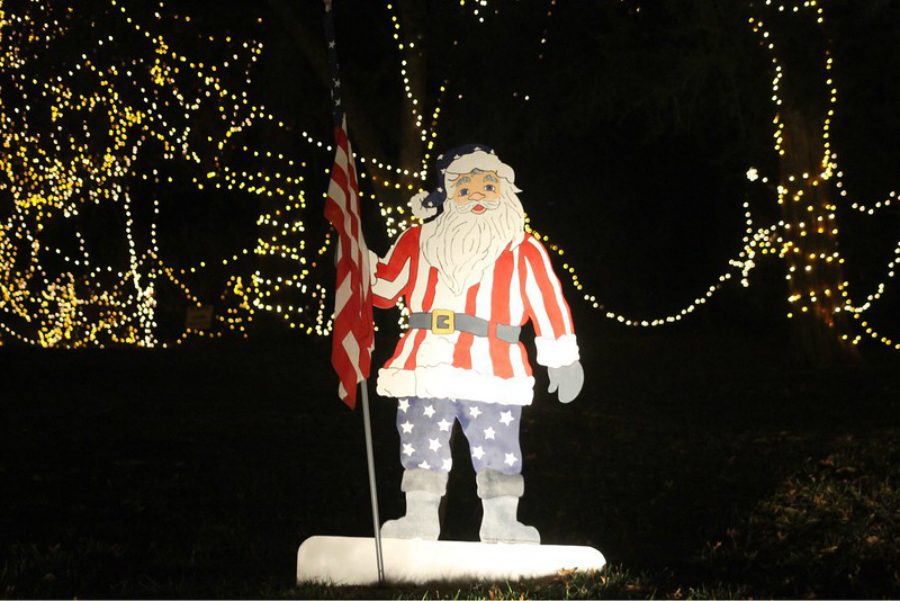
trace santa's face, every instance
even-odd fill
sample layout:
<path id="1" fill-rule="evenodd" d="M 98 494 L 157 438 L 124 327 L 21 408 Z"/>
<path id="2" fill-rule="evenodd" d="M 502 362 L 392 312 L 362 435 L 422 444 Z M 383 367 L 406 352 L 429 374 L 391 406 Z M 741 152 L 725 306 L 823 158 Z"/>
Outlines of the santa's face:
<path id="1" fill-rule="evenodd" d="M 458 210 L 462 212 L 470 212 L 476 215 L 480 215 L 489 210 L 495 209 L 500 203 L 502 181 L 494 171 L 473 171 L 466 174 L 460 175 L 453 183 L 452 197 Z"/>
<path id="2" fill-rule="evenodd" d="M 438 269 L 441 281 L 454 293 L 461 294 L 470 286 L 479 281 L 485 270 L 491 268 L 504 250 L 522 241 L 524 227 L 524 212 L 516 194 L 516 189 L 512 182 L 498 176 L 496 171 L 473 170 L 453 178 L 447 177 L 448 197 L 444 204 L 443 212 L 424 226 L 421 235 L 422 251 L 427 262 Z"/>

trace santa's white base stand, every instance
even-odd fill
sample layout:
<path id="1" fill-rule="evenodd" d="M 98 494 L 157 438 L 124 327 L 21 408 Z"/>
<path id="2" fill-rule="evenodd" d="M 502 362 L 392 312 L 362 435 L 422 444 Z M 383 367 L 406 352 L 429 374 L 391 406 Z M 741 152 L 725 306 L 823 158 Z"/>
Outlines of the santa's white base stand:
<path id="1" fill-rule="evenodd" d="M 385 581 L 391 584 L 422 584 L 428 582 L 471 581 L 511 581 L 556 575 L 560 570 L 588 571 L 601 569 L 606 561 L 599 551 L 591 547 L 519 544 L 490 544 L 471 542 L 386 539 L 382 541 Z M 378 585 L 375 542 L 372 538 L 314 536 L 304 541 L 298 550 L 297 583 L 311 582 L 338 585 Z"/>

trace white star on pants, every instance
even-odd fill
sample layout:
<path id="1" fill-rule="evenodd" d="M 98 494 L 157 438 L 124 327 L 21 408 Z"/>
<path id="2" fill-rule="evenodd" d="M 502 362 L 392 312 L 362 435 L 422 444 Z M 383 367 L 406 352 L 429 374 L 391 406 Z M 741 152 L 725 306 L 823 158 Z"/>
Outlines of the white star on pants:
<path id="1" fill-rule="evenodd" d="M 452 466 L 452 459 L 444 459 L 442 463 L 442 469 L 445 471 L 450 471 Z"/>
<path id="2" fill-rule="evenodd" d="M 429 447 L 431 451 L 436 451 L 440 448 L 442 447 L 442 446 L 438 439 L 434 438 L 435 439 L 429 439 Z"/>
<path id="3" fill-rule="evenodd" d="M 402 412 L 406 413 L 409 408 L 409 401 L 406 399 L 401 399 L 398 404 L 398 410 L 402 411 Z"/>
<path id="4" fill-rule="evenodd" d="M 469 412 L 472 417 L 477 419 L 478 417 L 482 412 L 478 407 L 471 407 L 469 411 Z"/>
<path id="5" fill-rule="evenodd" d="M 517 460 L 517 459 L 513 453 L 506 453 L 505 456 L 504 463 L 511 466 L 515 464 Z"/>
<path id="6" fill-rule="evenodd" d="M 489 428 L 484 429 L 484 435 L 486 439 L 495 439 L 495 430 L 491 427 L 487 427 Z"/>
<path id="7" fill-rule="evenodd" d="M 511 411 L 505 411 L 500 414 L 501 416 L 499 420 L 503 424 L 508 426 L 514 419 Z"/>
<path id="8" fill-rule="evenodd" d="M 435 413 L 435 411 L 433 405 L 429 405 L 425 407 L 424 411 L 424 415 L 429 418 L 431 418 Z"/>
<path id="9" fill-rule="evenodd" d="M 446 419 L 442 419 L 438 424 L 440 430 L 443 431 L 450 431 L 450 427 L 452 426 L 452 422 L 448 422 Z"/>
<path id="10" fill-rule="evenodd" d="M 414 427 L 414 424 L 413 424 L 408 421 L 407 421 L 400 425 L 401 426 L 403 433 L 411 433 Z"/>
<path id="11" fill-rule="evenodd" d="M 427 461 L 424 461 L 417 466 L 421 469 L 430 469 L 431 466 L 429 465 Z"/>
<path id="12" fill-rule="evenodd" d="M 403 453 L 407 455 L 408 456 L 412 456 L 410 455 L 414 454 L 415 450 L 412 444 L 403 444 Z"/>
<path id="13" fill-rule="evenodd" d="M 480 460 L 485 454 L 484 449 L 480 446 L 475 446 L 472 452 L 473 457 Z"/>

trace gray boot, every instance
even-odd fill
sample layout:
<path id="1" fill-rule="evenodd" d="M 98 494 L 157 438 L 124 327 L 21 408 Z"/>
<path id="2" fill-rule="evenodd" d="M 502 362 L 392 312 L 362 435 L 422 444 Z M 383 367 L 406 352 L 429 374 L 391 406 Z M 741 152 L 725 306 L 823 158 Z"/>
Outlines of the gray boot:
<path id="1" fill-rule="evenodd" d="M 524 492 L 524 479 L 520 474 L 508 475 L 490 470 L 486 470 L 477 474 L 478 494 L 482 499 L 483 507 L 483 518 L 479 533 L 481 541 L 487 543 L 517 543 L 540 544 L 540 535 L 536 528 L 523 524 L 516 519 L 519 499 Z"/>
<path id="2" fill-rule="evenodd" d="M 439 505 L 446 488 L 447 473 L 418 469 L 404 471 L 401 488 L 406 494 L 406 515 L 402 518 L 386 521 L 381 527 L 381 535 L 386 538 L 437 540 L 440 534 Z"/>
<path id="3" fill-rule="evenodd" d="M 406 492 L 406 515 L 402 518 L 386 521 L 381 528 L 381 535 L 386 538 L 437 540 L 440 533 L 440 525 L 438 512 L 441 496 L 432 493 L 420 491 Z"/>

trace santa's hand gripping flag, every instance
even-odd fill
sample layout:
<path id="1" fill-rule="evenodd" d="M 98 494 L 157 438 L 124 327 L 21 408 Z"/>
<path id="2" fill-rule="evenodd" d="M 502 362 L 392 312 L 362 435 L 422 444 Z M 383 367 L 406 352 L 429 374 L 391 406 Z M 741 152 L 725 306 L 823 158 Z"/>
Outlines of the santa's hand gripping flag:
<path id="1" fill-rule="evenodd" d="M 334 128 L 336 153 L 325 205 L 325 216 L 335 229 L 338 236 L 337 270 L 332 343 L 332 363 L 339 377 L 339 397 L 351 408 L 355 408 L 357 384 L 366 381 L 370 373 L 371 355 L 374 345 L 374 334 L 370 286 L 368 250 L 363 236 L 359 202 L 359 190 L 354 159 L 347 132 L 346 118 L 341 100 L 333 25 L 329 14 L 326 23 L 329 62 L 331 67 Z M 326 2 L 326 9 L 330 13 L 330 3 Z"/>

